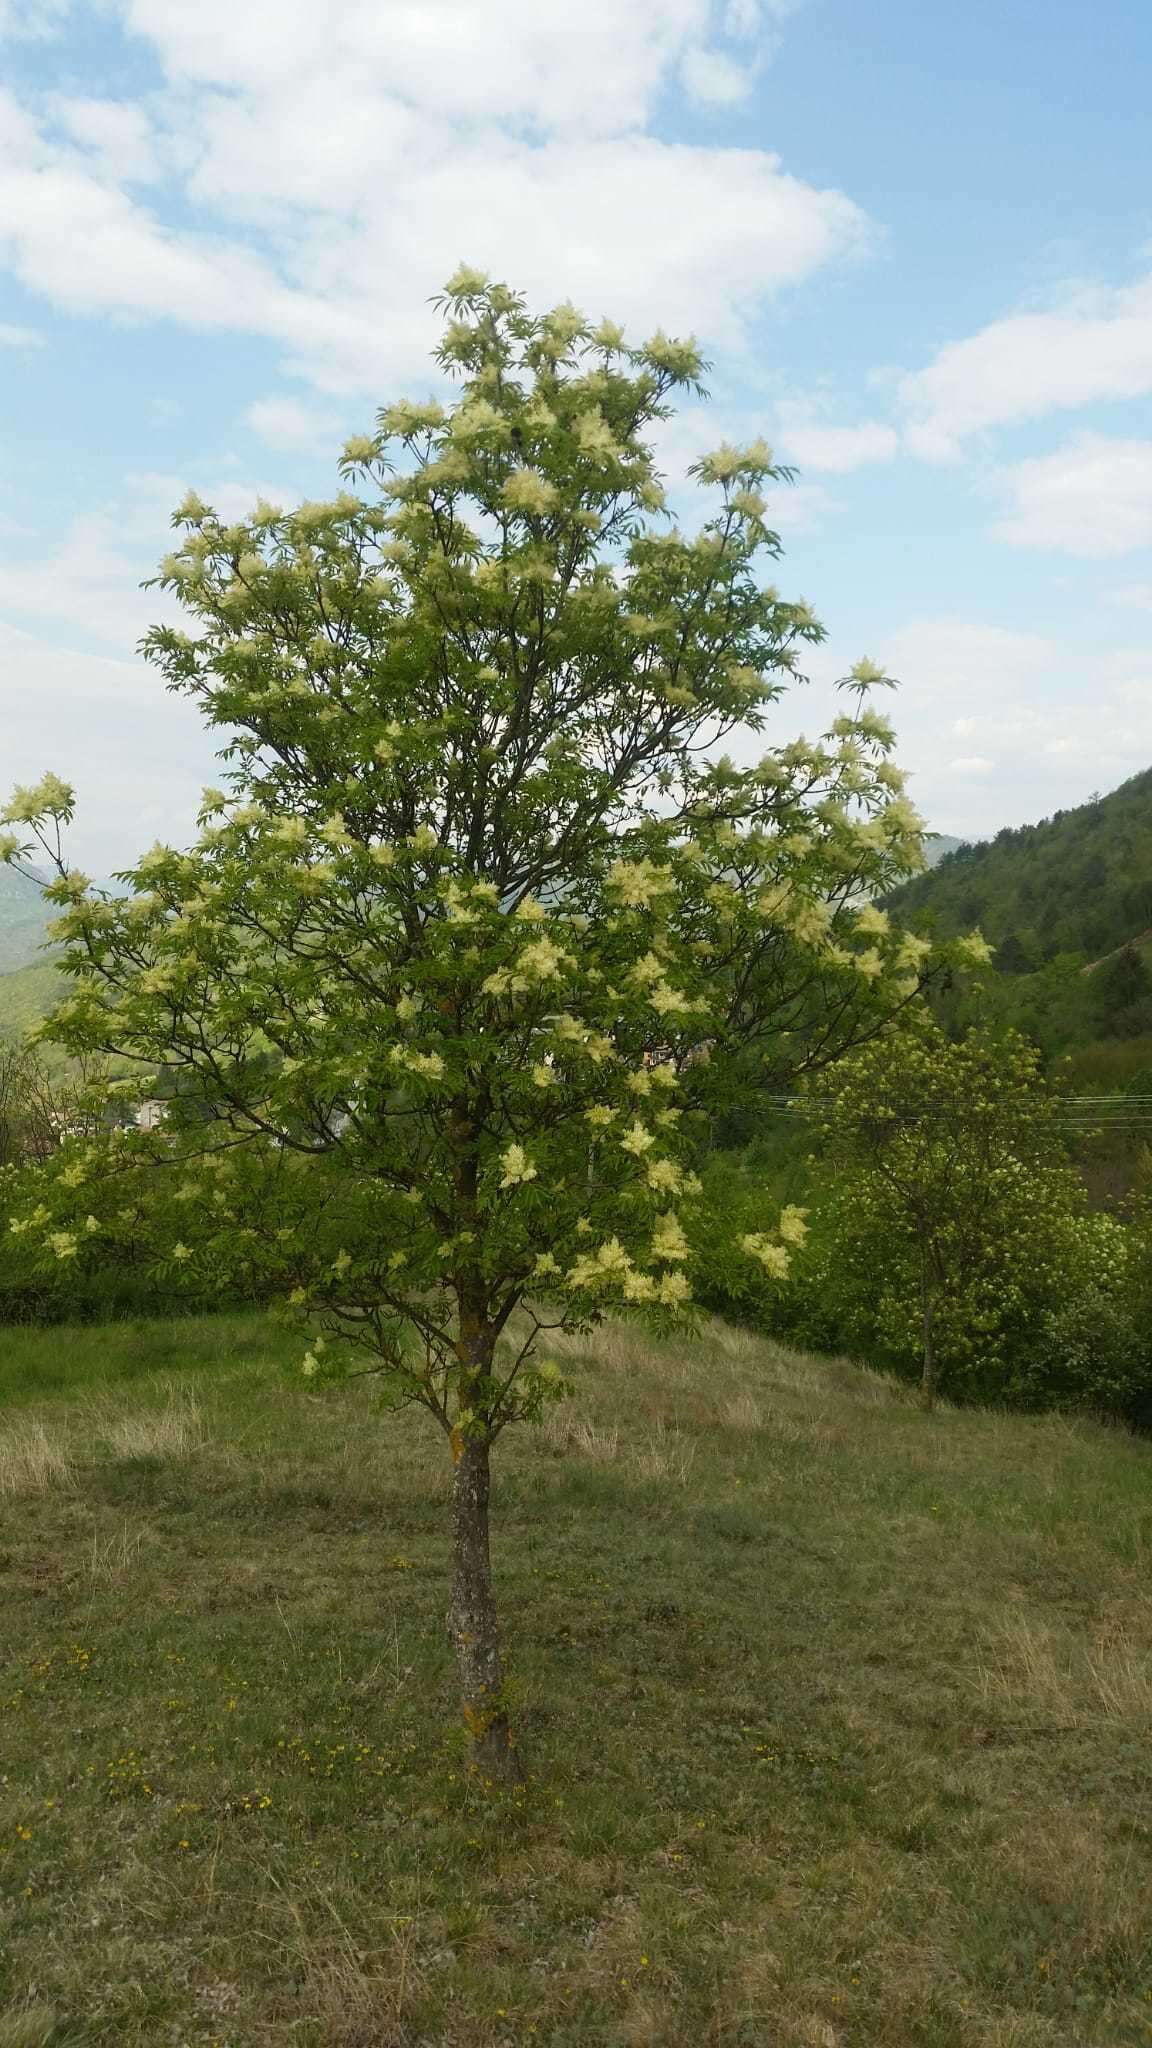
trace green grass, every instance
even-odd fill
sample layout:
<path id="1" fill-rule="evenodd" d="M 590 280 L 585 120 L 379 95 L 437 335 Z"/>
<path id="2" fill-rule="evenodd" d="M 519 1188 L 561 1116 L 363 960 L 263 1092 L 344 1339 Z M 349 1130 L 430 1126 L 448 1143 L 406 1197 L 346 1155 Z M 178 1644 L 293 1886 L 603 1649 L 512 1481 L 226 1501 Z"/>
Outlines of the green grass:
<path id="1" fill-rule="evenodd" d="M 571 1353 L 581 1398 L 500 1448 L 495 1549 L 529 1781 L 513 1793 L 467 1782 L 444 1635 L 447 1460 L 430 1427 L 377 1414 L 367 1385 L 319 1397 L 282 1370 L 283 1335 L 258 1317 L 5 1334 L 0 1450 L 4 1632 L 0 1686 L 0 2044 L 115 2043 L 120 2048 L 521 2048 L 1100 2048 L 1151 2041 L 1152 1446 L 1092 1424 L 947 1410 L 926 1419 L 898 1388 L 844 1364 L 809 1361 L 714 1323 L 698 1342 L 659 1347 L 616 1327 Z"/>

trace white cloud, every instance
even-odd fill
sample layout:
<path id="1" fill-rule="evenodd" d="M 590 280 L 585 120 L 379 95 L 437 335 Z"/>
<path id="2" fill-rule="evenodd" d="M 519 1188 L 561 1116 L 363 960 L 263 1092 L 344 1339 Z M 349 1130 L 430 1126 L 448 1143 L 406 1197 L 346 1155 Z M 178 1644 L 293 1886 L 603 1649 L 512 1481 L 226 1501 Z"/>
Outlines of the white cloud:
<path id="1" fill-rule="evenodd" d="M 45 144 L 0 95 L 0 253 L 27 286 L 67 310 L 116 312 L 177 319 L 192 327 L 237 329 L 276 334 L 305 345 L 350 344 L 356 336 L 355 321 L 318 299 L 281 284 L 262 257 L 234 242 L 168 231 L 125 193 L 96 177 L 78 158 Z"/>
<path id="2" fill-rule="evenodd" d="M 79 629 L 80 634 L 130 651 L 158 610 L 156 592 L 147 603 L 138 586 L 151 565 L 124 550 L 118 521 L 111 512 L 98 512 L 78 518 L 49 553 L 21 562 L 8 555 L 0 562 L 0 615 L 52 621 L 57 634 L 61 627 Z"/>
<path id="3" fill-rule="evenodd" d="M 158 561 L 172 543 L 168 519 L 194 479 L 171 474 L 139 473 L 126 478 L 122 497 L 77 518 L 47 552 L 16 558 L 10 550 L 0 561 L 0 620 L 38 621 L 46 643 L 98 641 L 128 655 L 150 625 L 176 619 L 179 611 L 171 597 L 159 589 L 141 590 L 141 581 L 155 574 Z M 195 478 L 200 493 L 227 520 L 239 520 L 251 512 L 258 497 L 281 505 L 296 502 L 302 494 L 295 488 L 230 480 L 214 483 Z M 147 686 L 145 669 L 132 671 Z"/>
<path id="4" fill-rule="evenodd" d="M 36 781 L 48 767 L 73 783 L 77 792 L 77 816 L 68 836 L 68 852 L 90 872 L 104 875 L 129 863 L 157 837 L 185 844 L 192 837 L 199 790 L 221 776 L 215 753 L 220 736 L 208 736 L 192 704 L 167 694 L 159 677 L 136 662 L 112 660 L 50 647 L 28 634 L 0 625 L 0 664 L 11 686 L 5 694 L 4 798 L 13 783 Z"/>
<path id="5" fill-rule="evenodd" d="M 209 732 L 191 701 L 169 695 L 159 674 L 133 653 L 148 625 L 181 618 L 179 607 L 165 592 L 140 588 L 170 541 L 168 514 L 187 489 L 188 478 L 148 472 L 129 476 L 117 501 L 78 518 L 48 552 L 14 562 L 10 551 L 0 558 L 0 672 L 5 676 L 4 785 L 37 779 L 49 766 L 76 786 L 79 810 L 68 842 L 76 858 L 92 872 L 105 873 L 126 865 L 157 836 L 179 844 L 191 839 L 200 789 L 221 779 L 216 753 L 223 736 Z M 259 496 L 292 503 L 299 491 L 233 481 L 209 485 L 200 477 L 201 492 L 228 520 L 244 516 Z M 114 654 L 89 651 L 92 642 L 104 644 Z"/>
<path id="6" fill-rule="evenodd" d="M 924 368 L 909 372 L 875 371 L 872 383 L 893 398 L 895 422 L 867 421 L 849 426 L 834 426 L 821 417 L 819 401 L 793 402 L 780 408 L 788 455 L 809 470 L 845 471 L 892 457 L 901 446 L 930 459 L 955 459 L 974 433 L 1019 425 L 1054 412 L 1152 394 L 1152 274 L 1122 288 L 1068 289 L 1057 307 L 1005 316 L 966 338 L 944 346 Z"/>
<path id="7" fill-rule="evenodd" d="M 1011 498 L 1011 510 L 995 531 L 1013 545 L 1053 548 L 1087 558 L 1111 556 L 1152 545 L 1152 440 L 1119 439 L 1090 433 L 1049 455 L 1021 462 L 1006 472 L 1004 480 Z"/>
<path id="8" fill-rule="evenodd" d="M 571 294 L 638 326 L 694 327 L 705 308 L 708 340 L 740 342 L 762 297 L 859 244 L 867 227 L 845 195 L 803 183 L 764 150 L 675 145 L 643 131 L 663 90 L 686 58 L 699 87 L 732 92 L 762 55 L 765 21 L 781 8 L 722 10 L 707 0 L 589 0 L 577 10 L 566 0 L 412 0 L 383 9 L 345 0 L 320 11 L 303 0 L 259 0 L 239 11 L 229 0 L 122 0 L 126 26 L 149 41 L 168 82 L 143 111 L 107 100 L 55 100 L 56 133 L 39 126 L 11 96 L 0 95 L 0 256 L 29 288 L 67 310 L 176 321 L 190 327 L 261 334 L 283 345 L 289 368 L 328 390 L 380 392 L 384 380 L 424 368 L 437 323 L 426 302 L 463 255 L 546 300 Z M 157 165 L 183 178 L 179 226 L 149 208 L 130 186 Z"/>
<path id="9" fill-rule="evenodd" d="M 867 422 L 852 426 L 832 426 L 791 418 L 785 413 L 784 437 L 788 458 L 804 469 L 837 473 L 845 473 L 866 465 L 891 459 L 899 449 L 899 436 L 894 428 L 881 422 Z"/>
<path id="10" fill-rule="evenodd" d="M 1111 788 L 1152 761 L 1152 646 L 1103 648 L 1091 640 L 1022 632 L 982 622 L 944 619 L 912 622 L 882 642 L 878 657 L 904 684 L 892 707 L 900 738 L 897 758 L 913 771 L 912 796 L 937 830 L 981 833 L 1037 818 L 1085 800 L 1095 788 Z M 954 708 L 979 747 L 957 758 L 947 726 Z"/>
<path id="11" fill-rule="evenodd" d="M 163 164 L 153 123 L 141 106 L 128 102 L 59 96 L 49 102 L 55 120 L 68 136 L 85 150 L 94 166 L 112 178 L 126 182 L 150 182 L 158 176 Z"/>
<path id="12" fill-rule="evenodd" d="M 331 415 L 288 396 L 273 396 L 253 402 L 246 410 L 245 422 L 255 434 L 269 445 L 277 448 L 325 452 L 335 459 L 342 445 L 340 427 Z"/>
<path id="13" fill-rule="evenodd" d="M 240 11 L 228 0 L 203 0 L 193 9 L 178 0 L 126 0 L 129 25 L 156 46 L 171 76 L 276 102 L 309 78 L 330 77 L 350 89 L 354 114 L 367 90 L 454 123 L 500 122 L 539 132 L 590 135 L 616 134 L 645 124 L 664 85 L 686 50 L 721 48 L 735 62 L 763 31 L 766 16 L 778 11 L 753 4 L 726 16 L 707 0 L 584 0 L 580 7 L 556 0 L 406 0 L 384 7 L 339 0 L 320 10 L 305 0 L 253 0 Z"/>
<path id="14" fill-rule="evenodd" d="M 1055 410 L 1079 407 L 1095 401 L 1131 399 L 1152 392 L 1152 275 L 1123 288 L 1079 291 L 1060 307 L 1048 311 L 1022 312 L 991 323 L 974 335 L 943 347 L 928 367 L 900 377 L 896 392 L 908 418 L 908 440 L 916 451 L 932 458 L 953 456 L 964 438 L 980 430 L 1034 419 Z"/>
<path id="15" fill-rule="evenodd" d="M 1113 602 L 1137 609 L 1152 611 L 1152 583 L 1127 585 L 1111 593 Z"/>
<path id="16" fill-rule="evenodd" d="M 753 73 L 721 52 L 693 48 L 686 53 L 681 64 L 681 79 L 690 97 L 707 104 L 732 105 L 748 95 L 754 82 Z"/>
<path id="17" fill-rule="evenodd" d="M 25 349 L 43 347 L 43 337 L 36 331 L 25 326 L 8 323 L 0 323 L 0 347 L 8 347 Z"/>
<path id="18" fill-rule="evenodd" d="M 813 682 L 807 690 L 788 693 L 770 716 L 771 735 L 791 738 L 800 724 L 810 733 L 822 729 L 845 702 L 831 685 L 865 651 L 902 684 L 896 696 L 878 695 L 877 706 L 897 727 L 896 761 L 910 773 L 909 794 L 934 830 L 968 836 L 990 835 L 1004 825 L 1030 822 L 1086 800 L 1094 790 L 1114 787 L 1152 762 L 1152 636 L 1143 644 L 1107 648 L 1090 639 L 1022 632 L 985 621 L 941 618 L 915 620 L 870 644 L 842 634 L 805 658 Z M 752 741 L 748 752 L 761 752 L 763 743 Z"/>

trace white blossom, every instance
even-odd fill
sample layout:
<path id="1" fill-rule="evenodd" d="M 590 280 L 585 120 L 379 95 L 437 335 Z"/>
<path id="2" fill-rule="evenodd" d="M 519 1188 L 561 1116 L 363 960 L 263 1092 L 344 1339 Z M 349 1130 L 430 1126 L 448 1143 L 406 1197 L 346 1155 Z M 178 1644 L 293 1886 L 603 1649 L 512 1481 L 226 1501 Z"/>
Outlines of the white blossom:
<path id="1" fill-rule="evenodd" d="M 523 1146 L 517 1142 L 513 1142 L 502 1155 L 503 1177 L 499 1184 L 502 1190 L 526 1183 L 537 1178 L 537 1168 L 530 1160 Z"/>

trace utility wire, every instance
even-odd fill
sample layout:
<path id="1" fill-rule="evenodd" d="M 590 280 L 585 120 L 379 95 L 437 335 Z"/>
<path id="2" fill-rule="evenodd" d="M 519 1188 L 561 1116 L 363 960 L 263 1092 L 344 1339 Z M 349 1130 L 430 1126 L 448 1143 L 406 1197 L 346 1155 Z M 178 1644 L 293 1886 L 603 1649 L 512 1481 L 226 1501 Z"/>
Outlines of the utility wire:
<path id="1" fill-rule="evenodd" d="M 1099 1097 L 1060 1097 L 1058 1109 L 1049 1121 L 1054 1128 L 1069 1131 L 1091 1132 L 1098 1129 L 1125 1131 L 1152 1130 L 1152 1095 Z M 803 1121 L 826 1114 L 834 1107 L 834 1097 L 768 1095 L 763 1099 L 779 1114 Z M 885 1109 L 874 1113 L 876 1118 L 887 1122 L 911 1124 L 951 1120 L 949 1111 L 904 1112 Z"/>

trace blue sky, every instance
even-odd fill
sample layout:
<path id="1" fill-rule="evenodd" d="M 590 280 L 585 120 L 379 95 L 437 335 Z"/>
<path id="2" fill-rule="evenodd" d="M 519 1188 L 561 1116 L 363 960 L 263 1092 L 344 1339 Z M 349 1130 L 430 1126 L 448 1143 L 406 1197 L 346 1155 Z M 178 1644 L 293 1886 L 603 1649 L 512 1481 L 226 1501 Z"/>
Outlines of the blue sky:
<path id="1" fill-rule="evenodd" d="M 167 546 L 167 514 L 189 483 L 226 510 L 330 489 L 339 444 L 389 398 L 430 388 L 431 294 L 462 257 L 509 278 L 542 305 L 571 295 L 591 313 L 698 334 L 714 364 L 711 405 L 682 415 L 661 450 L 670 474 L 723 437 L 762 431 L 802 475 L 775 508 L 787 553 L 777 580 L 823 617 L 830 640 L 778 717 L 791 730 L 819 726 L 834 678 L 867 652 L 903 681 L 895 711 L 916 800 L 938 830 L 983 833 L 1077 802 L 1152 762 L 1152 58 L 1152 11 L 1143 0 L 917 6 L 903 0 L 468 0 L 105 1 L 0 0 L 0 777 L 6 784 L 52 767 L 78 784 L 77 854 L 102 870 L 189 829 L 199 784 L 214 776 L 210 745 L 190 708 L 167 697 L 132 650 L 157 601 L 137 588 Z"/>

